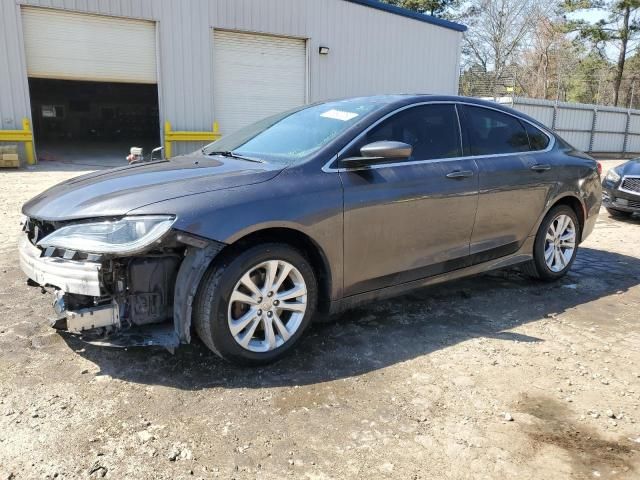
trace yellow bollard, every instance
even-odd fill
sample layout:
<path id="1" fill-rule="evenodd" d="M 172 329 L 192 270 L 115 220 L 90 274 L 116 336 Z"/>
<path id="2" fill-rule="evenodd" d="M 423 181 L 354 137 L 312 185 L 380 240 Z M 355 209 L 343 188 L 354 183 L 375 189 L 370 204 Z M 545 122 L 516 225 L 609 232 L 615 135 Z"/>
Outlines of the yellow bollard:
<path id="1" fill-rule="evenodd" d="M 27 159 L 27 164 L 32 165 L 36 164 L 36 160 L 34 152 L 33 143 L 33 135 L 30 129 L 30 123 L 27 118 L 23 118 L 22 126 L 24 131 L 29 134 L 31 140 L 27 140 L 24 142 L 24 146 Z"/>
<path id="2" fill-rule="evenodd" d="M 164 135 L 165 139 L 164 148 L 164 158 L 166 159 L 170 159 L 171 157 L 171 141 L 170 136 L 171 130 L 171 126 L 170 122 L 166 119 L 164 126 Z"/>
<path id="3" fill-rule="evenodd" d="M 219 127 L 217 122 L 213 122 L 212 126 L 212 130 L 206 131 L 176 131 L 172 130 L 171 124 L 167 119 L 164 124 L 164 155 L 166 159 L 170 159 L 172 155 L 172 142 L 210 142 L 218 139 L 222 136 L 219 131 Z"/>

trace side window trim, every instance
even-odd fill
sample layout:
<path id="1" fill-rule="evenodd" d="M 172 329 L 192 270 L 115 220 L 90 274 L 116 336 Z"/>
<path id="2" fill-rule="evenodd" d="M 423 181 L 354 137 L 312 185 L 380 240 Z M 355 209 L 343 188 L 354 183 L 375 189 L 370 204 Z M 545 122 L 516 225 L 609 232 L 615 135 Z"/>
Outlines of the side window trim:
<path id="1" fill-rule="evenodd" d="M 467 125 L 467 119 L 465 113 L 464 104 L 460 103 L 456 103 L 456 109 L 458 116 L 461 134 L 463 151 L 463 155 L 465 158 L 472 157 L 471 150 L 469 135 Z"/>
<path id="2" fill-rule="evenodd" d="M 464 140 L 462 144 L 463 156 L 458 157 L 410 161 L 400 162 L 368 167 L 369 169 L 386 168 L 400 166 L 406 166 L 425 163 L 457 161 L 467 159 L 490 158 L 505 156 L 538 154 L 550 151 L 556 145 L 555 137 L 544 129 L 542 129 L 530 121 L 512 113 L 504 111 L 500 109 L 474 103 L 455 100 L 445 100 L 443 101 L 427 101 L 403 106 L 387 114 L 369 126 L 355 137 L 327 162 L 323 166 L 321 170 L 327 173 L 342 172 L 348 171 L 346 168 L 338 167 L 332 167 L 342 156 L 348 150 L 358 141 L 372 129 L 385 120 L 398 113 L 404 110 L 415 107 L 434 104 L 452 104 L 456 107 L 461 135 L 466 141 L 466 135 L 462 133 L 466 123 L 464 116 L 460 117 L 458 106 L 467 106 L 482 108 L 499 112 L 515 118 L 521 122 L 526 122 L 542 132 L 549 140 L 546 148 L 542 150 L 529 151 L 513 153 L 506 153 L 487 155 L 471 155 L 470 149 L 467 149 Z"/>
<path id="3" fill-rule="evenodd" d="M 460 145 L 463 158 L 469 155 L 470 153 L 466 131 L 464 127 L 464 119 L 460 103 L 456 102 L 454 105 L 457 119 L 460 139 Z"/>
<path id="4" fill-rule="evenodd" d="M 520 119 L 518 119 L 519 122 L 525 133 L 529 147 L 529 152 L 533 152 L 534 151 L 530 135 L 526 124 Z"/>

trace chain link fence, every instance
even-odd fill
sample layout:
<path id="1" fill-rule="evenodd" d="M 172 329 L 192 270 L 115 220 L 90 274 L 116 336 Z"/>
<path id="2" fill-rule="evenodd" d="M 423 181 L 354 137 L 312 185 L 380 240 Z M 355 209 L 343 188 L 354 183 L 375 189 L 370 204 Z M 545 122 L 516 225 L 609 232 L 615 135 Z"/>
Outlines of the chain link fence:
<path id="1" fill-rule="evenodd" d="M 462 72 L 459 81 L 459 95 L 488 98 L 498 98 L 508 96 L 515 96 L 562 102 L 590 104 L 606 106 L 615 106 L 615 76 L 610 72 L 599 72 L 593 75 L 582 75 L 571 73 L 549 76 L 520 68 L 508 68 L 499 73 L 471 69 Z M 632 77 L 624 77 L 620 83 L 617 106 L 623 108 L 640 109 L 640 78 Z"/>

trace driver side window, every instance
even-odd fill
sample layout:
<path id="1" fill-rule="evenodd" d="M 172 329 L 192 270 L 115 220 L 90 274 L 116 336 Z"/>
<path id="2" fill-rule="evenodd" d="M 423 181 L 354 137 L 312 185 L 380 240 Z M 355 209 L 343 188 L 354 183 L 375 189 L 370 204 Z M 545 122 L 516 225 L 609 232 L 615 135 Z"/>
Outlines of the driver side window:
<path id="1" fill-rule="evenodd" d="M 370 143 L 378 141 L 397 141 L 409 144 L 413 149 L 412 156 L 407 160 L 426 160 L 458 157 L 462 156 L 462 149 L 457 115 L 453 104 L 435 104 L 408 108 L 388 118 L 368 131 L 347 153 L 347 157 L 360 156 L 360 148 Z"/>

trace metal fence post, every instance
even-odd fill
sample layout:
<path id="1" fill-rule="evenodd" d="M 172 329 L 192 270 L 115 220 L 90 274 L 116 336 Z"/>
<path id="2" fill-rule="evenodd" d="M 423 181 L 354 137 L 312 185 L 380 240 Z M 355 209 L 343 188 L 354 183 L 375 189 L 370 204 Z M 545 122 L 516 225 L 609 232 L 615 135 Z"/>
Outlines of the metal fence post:
<path id="1" fill-rule="evenodd" d="M 631 110 L 629 109 L 627 113 L 627 116 L 625 129 L 623 146 L 623 150 L 622 152 L 623 156 L 627 153 L 628 149 L 628 144 L 629 132 L 631 121 Z"/>
<path id="2" fill-rule="evenodd" d="M 558 102 L 557 99 L 553 106 L 553 112 L 551 129 L 554 131 L 555 131 L 556 127 L 558 112 Z"/>
<path id="3" fill-rule="evenodd" d="M 594 107 L 593 112 L 592 124 L 591 129 L 590 135 L 589 148 L 588 152 L 591 153 L 593 150 L 594 139 L 596 131 L 597 114 L 598 110 L 597 107 Z"/>
<path id="4" fill-rule="evenodd" d="M 624 136 L 623 149 L 622 153 L 624 158 L 628 151 L 628 147 L 629 133 L 631 121 L 633 102 L 634 93 L 635 89 L 635 79 L 631 86 L 631 90 L 627 114 Z"/>

